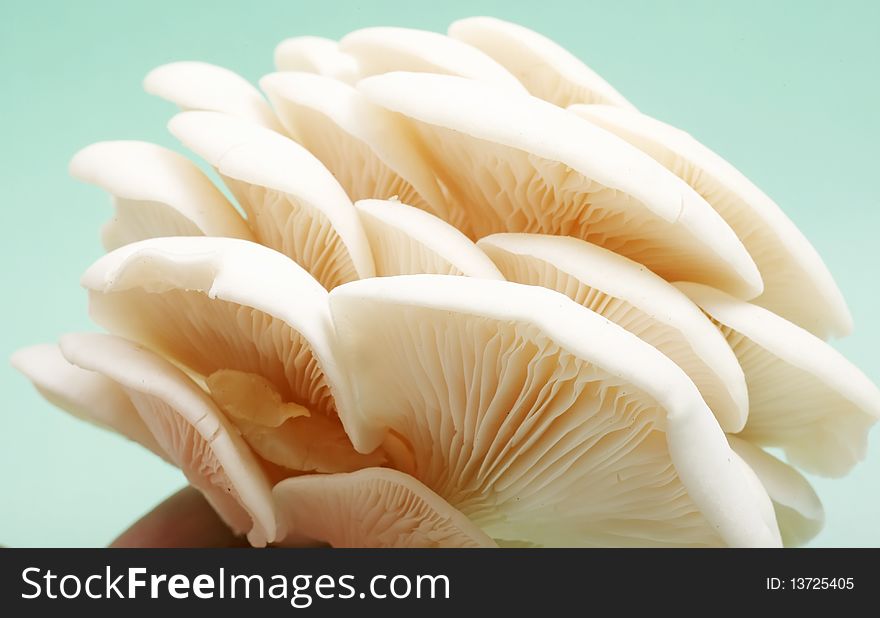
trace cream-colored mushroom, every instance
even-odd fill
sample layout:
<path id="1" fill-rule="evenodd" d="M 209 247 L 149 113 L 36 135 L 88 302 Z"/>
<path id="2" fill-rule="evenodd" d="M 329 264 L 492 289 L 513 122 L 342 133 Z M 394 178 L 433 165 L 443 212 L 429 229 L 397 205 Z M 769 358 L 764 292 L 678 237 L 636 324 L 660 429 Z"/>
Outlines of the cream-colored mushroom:
<path id="1" fill-rule="evenodd" d="M 625 141 L 558 107 L 531 96 L 511 94 L 473 80 L 420 73 L 394 73 L 363 79 L 358 87 L 371 101 L 406 116 L 431 153 L 434 169 L 457 207 L 466 212 L 475 238 L 498 232 L 534 232 L 578 237 L 600 245 L 648 266 L 666 279 L 706 282 L 748 299 L 762 292 L 761 278 L 753 261 L 730 227 L 690 186 Z"/>
<path id="2" fill-rule="evenodd" d="M 563 107 L 576 103 L 602 103 L 632 108 L 631 104 L 607 82 L 575 56 L 553 41 L 523 26 L 490 17 L 470 17 L 453 22 L 448 29 L 449 36 L 479 49 L 503 66 L 519 80 L 531 94 Z"/>
<path id="3" fill-rule="evenodd" d="M 807 471 L 830 476 L 839 476 L 847 472 L 864 457 L 868 430 L 880 416 L 880 390 L 858 369 L 833 348 L 807 331 L 762 307 L 738 300 L 718 290 L 692 283 L 677 283 L 678 287 L 686 294 L 718 325 L 737 357 L 744 372 L 749 394 L 749 420 L 739 437 L 762 445 L 782 447 L 791 462 Z"/>
<path id="4" fill-rule="evenodd" d="M 258 460 L 230 423 L 218 410 L 206 393 L 179 369 L 163 358 L 122 338 L 102 334 L 84 333 L 67 335 L 61 339 L 60 347 L 66 359 L 75 366 L 110 380 L 122 390 L 170 461 L 180 467 L 192 485 L 199 489 L 228 525 L 238 534 L 247 533 L 251 543 L 258 546 L 274 541 L 278 533 L 269 482 Z"/>
<path id="5" fill-rule="evenodd" d="M 266 75 L 260 82 L 276 110 L 287 131 L 323 163 L 345 189 L 352 200 L 375 198 L 387 199 L 392 197 L 450 220 L 454 217 L 448 210 L 447 201 L 420 146 L 397 116 L 371 103 L 353 87 L 323 76 L 300 73 L 285 72 Z M 465 223 L 464 217 L 458 217 L 457 223 Z"/>
<path id="6" fill-rule="evenodd" d="M 751 301 L 782 316 L 821 337 L 848 335 L 852 329 L 852 319 L 839 288 L 818 253 L 795 225 L 771 199 L 728 162 L 683 131 L 635 111 L 600 105 L 576 105 L 568 108 L 574 113 L 619 136 L 648 154 L 694 188 L 731 226 L 756 262 L 764 283 L 764 292 Z"/>
<path id="7" fill-rule="evenodd" d="M 185 112 L 174 117 L 169 124 L 170 131 L 187 146 L 214 166 L 247 214 L 248 221 L 258 241 L 285 254 L 302 266 L 328 289 L 344 282 L 374 275 L 374 269 L 370 250 L 356 211 L 343 189 L 328 170 L 310 153 L 297 143 L 276 133 L 227 115 L 210 112 Z"/>
<path id="8" fill-rule="evenodd" d="M 65 359 L 57 345 L 51 344 L 39 344 L 18 350 L 11 356 L 11 364 L 28 379 L 47 401 L 75 417 L 107 430 L 112 431 L 140 444 L 162 458 L 167 457 L 141 418 L 123 389 L 115 382 L 104 375 L 75 366 Z"/>
<path id="9" fill-rule="evenodd" d="M 339 50 L 338 42 L 330 39 L 314 36 L 299 36 L 286 39 L 277 45 L 274 53 L 275 65 L 278 71 L 300 71 L 314 73 L 349 83 L 354 83 L 359 77 L 359 71 L 357 61 L 351 56 Z"/>
<path id="10" fill-rule="evenodd" d="M 288 534 L 280 545 L 327 544 L 334 547 L 490 547 L 496 544 L 472 522 L 429 489 L 407 474 L 384 468 L 368 468 L 353 473 L 303 476 L 285 480 L 276 485 L 273 491 L 279 518 L 285 524 Z"/>
<path id="11" fill-rule="evenodd" d="M 226 68 L 204 62 L 182 61 L 159 66 L 148 73 L 144 80 L 143 86 L 147 92 L 176 104 L 183 110 L 198 110 L 222 112 L 245 119 L 272 130 L 280 131 L 281 127 L 270 107 L 257 89 L 244 78 Z"/>
<path id="12" fill-rule="evenodd" d="M 127 245 L 102 257 L 86 271 L 81 282 L 89 291 L 90 317 L 113 333 L 139 342 L 163 354 L 204 379 L 221 406 L 237 423 L 253 448 L 271 462 L 287 467 L 294 461 L 306 461 L 300 449 L 306 439 L 289 441 L 283 453 L 278 445 L 292 431 L 340 443 L 337 423 L 347 424 L 354 403 L 348 393 L 347 380 L 336 359 L 325 290 L 299 266 L 281 254 L 258 244 L 234 239 L 197 237 L 151 239 Z M 234 370 L 235 388 L 260 388 L 247 382 L 250 375 L 265 379 L 279 396 L 278 404 L 292 403 L 306 409 L 312 418 L 277 410 L 275 417 L 235 411 L 237 405 L 221 370 Z M 353 460 L 370 466 L 382 461 L 380 456 L 357 456 L 348 445 Z M 346 461 L 332 471 L 352 469 L 352 463 Z"/>
<path id="13" fill-rule="evenodd" d="M 276 72 L 262 78 L 261 91 L 233 71 L 202 62 L 176 62 L 148 73 L 143 88 L 184 109 L 168 123 L 170 131 L 215 169 L 225 189 L 184 156 L 145 141 L 102 142 L 85 148 L 71 160 L 71 175 L 109 191 L 116 211 L 101 233 L 109 252 L 83 274 L 91 317 L 112 334 L 77 334 L 17 352 L 11 361 L 48 401 L 99 427 L 117 431 L 179 467 L 236 533 L 246 533 L 253 545 L 386 547 L 677 546 L 693 547 L 801 545 L 817 535 L 825 516 L 819 498 L 797 468 L 829 476 L 842 475 L 863 458 L 869 429 L 880 415 L 880 389 L 821 339 L 848 333 L 853 323 L 841 293 L 818 254 L 773 201 L 724 160 L 684 132 L 641 114 L 615 89 L 573 55 L 534 31 L 495 18 L 477 17 L 453 22 L 447 35 L 405 28 L 364 28 L 336 41 L 318 36 L 287 39 L 275 48 Z"/>
<path id="14" fill-rule="evenodd" d="M 397 201 L 371 199 L 358 201 L 355 206 L 358 211 L 372 249 L 377 276 L 412 274 L 447 274 L 494 279 L 504 279 L 497 267 L 473 242 L 453 226 L 428 213 Z"/>
<path id="15" fill-rule="evenodd" d="M 407 71 L 454 75 L 478 80 L 507 91 L 524 92 L 524 87 L 511 73 L 483 52 L 476 48 L 439 33 L 417 29 L 394 27 L 372 27 L 353 31 L 339 41 L 339 49 L 357 59 L 361 76 L 368 76 L 397 71 Z"/>
<path id="16" fill-rule="evenodd" d="M 334 289 L 329 298 L 342 358 L 358 399 L 357 417 L 349 432 L 360 451 L 367 451 L 392 439 L 403 442 L 404 448 L 388 449 L 392 467 L 411 474 L 494 537 L 546 545 L 774 545 L 780 543 L 771 504 L 764 490 L 735 462 L 725 436 L 692 382 L 677 365 L 649 344 L 555 291 L 508 282 L 434 274 L 366 279 Z"/>
<path id="17" fill-rule="evenodd" d="M 270 381 L 260 375 L 223 368 L 207 377 L 206 384 L 214 400 L 225 414 L 231 419 L 254 450 L 266 460 L 289 470 L 324 473 L 345 472 L 385 463 L 385 456 L 379 451 L 363 455 L 354 451 L 344 429 L 335 417 L 311 412 L 307 407 L 293 402 L 285 402 Z"/>
<path id="18" fill-rule="evenodd" d="M 811 485 L 796 469 L 777 459 L 762 449 L 747 441 L 733 436 L 728 436 L 731 447 L 755 473 L 767 491 L 773 503 L 777 521 L 783 541 L 786 546 L 802 546 L 816 536 L 824 524 L 824 510 L 822 504 Z"/>
<path id="19" fill-rule="evenodd" d="M 70 172 L 75 178 L 101 187 L 112 195 L 116 214 L 102 229 L 102 240 L 106 249 L 111 250 L 128 243 L 148 238 L 168 236 L 222 236 L 252 240 L 253 236 L 244 220 L 224 196 L 193 162 L 180 154 L 151 143 L 135 141 L 111 141 L 92 144 L 81 150 L 71 159 Z"/>
<path id="20" fill-rule="evenodd" d="M 478 245 L 497 265 L 506 279 L 525 284 L 538 285 L 558 291 L 621 326 L 657 348 L 682 368 L 694 382 L 725 431 L 734 432 L 742 430 L 748 415 L 748 398 L 743 372 L 724 338 L 693 302 L 672 285 L 639 264 L 596 245 L 569 237 L 522 234 L 496 234 L 479 240 Z"/>

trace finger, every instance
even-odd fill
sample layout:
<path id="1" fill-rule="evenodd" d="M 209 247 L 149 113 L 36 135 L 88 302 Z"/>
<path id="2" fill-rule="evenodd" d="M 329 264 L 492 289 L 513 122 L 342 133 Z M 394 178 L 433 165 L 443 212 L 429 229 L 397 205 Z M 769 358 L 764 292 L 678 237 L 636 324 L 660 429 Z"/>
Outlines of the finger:
<path id="1" fill-rule="evenodd" d="M 237 537 L 223 522 L 197 489 L 186 487 L 168 498 L 136 522 L 112 542 L 110 547 L 227 547 L 248 546 L 244 537 Z"/>

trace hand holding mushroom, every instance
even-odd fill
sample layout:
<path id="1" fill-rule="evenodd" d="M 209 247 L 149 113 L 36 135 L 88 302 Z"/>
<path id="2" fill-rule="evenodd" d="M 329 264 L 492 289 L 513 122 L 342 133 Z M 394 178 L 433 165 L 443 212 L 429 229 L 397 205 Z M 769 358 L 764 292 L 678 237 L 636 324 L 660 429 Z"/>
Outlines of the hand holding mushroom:
<path id="1" fill-rule="evenodd" d="M 102 231 L 107 253 L 84 273 L 90 316 L 109 334 L 74 334 L 17 352 L 12 361 L 49 401 L 79 417 L 121 433 L 180 468 L 230 528 L 254 544 L 358 546 L 770 546 L 804 544 L 824 522 L 821 502 L 797 468 L 831 477 L 846 474 L 864 455 L 867 431 L 880 414 L 880 390 L 823 340 L 849 334 L 852 318 L 822 259 L 779 207 L 732 166 L 684 132 L 642 114 L 599 76 L 556 44 L 525 28 L 488 17 L 454 22 L 447 35 L 400 28 L 367 28 L 336 42 L 308 36 L 284 41 L 276 50 L 277 71 L 259 81 L 269 101 L 244 79 L 220 67 L 194 62 L 166 64 L 147 75 L 145 88 L 185 109 L 169 121 L 170 133 L 215 169 L 242 212 L 189 159 L 154 144 L 106 141 L 84 148 L 71 162 L 72 175 L 111 192 L 116 214 Z M 766 452 L 766 447 L 782 449 L 786 462 Z"/>

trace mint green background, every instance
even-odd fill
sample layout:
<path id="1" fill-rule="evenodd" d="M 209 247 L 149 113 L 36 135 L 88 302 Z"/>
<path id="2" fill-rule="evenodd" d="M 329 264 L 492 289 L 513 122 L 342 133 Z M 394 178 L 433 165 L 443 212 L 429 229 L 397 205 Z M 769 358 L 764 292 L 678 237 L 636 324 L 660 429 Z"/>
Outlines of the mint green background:
<path id="1" fill-rule="evenodd" d="M 443 30 L 454 18 L 485 13 L 519 22 L 551 36 L 585 60 L 644 111 L 686 129 L 734 163 L 779 202 L 817 247 L 839 282 L 855 316 L 856 334 L 834 344 L 876 381 L 880 380 L 880 297 L 877 272 L 880 261 L 878 190 L 880 111 L 880 3 L 866 2 L 511 2 L 148 1 L 4 2 L 0 15 L 0 103 L 3 236 L 0 358 L 27 344 L 53 340 L 63 332 L 91 329 L 77 277 L 101 252 L 97 231 L 110 212 L 109 201 L 99 190 L 70 180 L 65 164 L 77 149 L 99 139 L 144 139 L 178 147 L 163 129 L 173 107 L 141 92 L 140 81 L 150 68 L 172 60 L 199 59 L 227 66 L 254 80 L 272 69 L 273 46 L 288 35 L 313 34 L 337 38 L 353 28 L 384 24 Z M 184 483 L 180 473 L 123 440 L 61 414 L 40 399 L 27 382 L 4 362 L 0 366 L 3 401 L 0 416 L 0 545 L 97 545 L 107 543 L 140 513 Z M 880 439 L 874 430 L 869 459 L 845 479 L 815 483 L 826 506 L 828 525 L 814 545 L 880 546 Z"/>

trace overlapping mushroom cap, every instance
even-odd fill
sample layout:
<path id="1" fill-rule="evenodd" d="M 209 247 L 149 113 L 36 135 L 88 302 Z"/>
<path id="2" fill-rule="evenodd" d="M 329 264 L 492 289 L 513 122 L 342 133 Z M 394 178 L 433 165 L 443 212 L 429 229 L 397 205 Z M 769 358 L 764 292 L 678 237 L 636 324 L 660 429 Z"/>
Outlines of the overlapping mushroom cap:
<path id="1" fill-rule="evenodd" d="M 367 28 L 335 41 L 310 36 L 287 39 L 275 51 L 276 70 L 255 86 L 226 69 L 203 63 L 173 63 L 150 72 L 144 87 L 184 109 L 168 123 L 171 133 L 216 171 L 235 203 L 184 155 L 144 142 L 101 142 L 75 155 L 70 172 L 112 194 L 116 214 L 102 231 L 106 254 L 83 275 L 92 319 L 112 334 L 77 334 L 17 352 L 12 361 L 54 405 L 130 438 L 182 469 L 232 529 L 256 545 L 411 546 L 766 546 L 807 543 L 823 525 L 823 506 L 796 466 L 817 474 L 842 475 L 864 456 L 866 432 L 880 414 L 880 391 L 819 337 L 849 332 L 850 315 L 824 263 L 781 210 L 726 162 L 682 132 L 643 115 L 590 68 L 538 33 L 489 17 L 453 23 L 448 36 L 403 28 Z M 764 450 L 782 448 L 788 464 Z"/>

